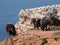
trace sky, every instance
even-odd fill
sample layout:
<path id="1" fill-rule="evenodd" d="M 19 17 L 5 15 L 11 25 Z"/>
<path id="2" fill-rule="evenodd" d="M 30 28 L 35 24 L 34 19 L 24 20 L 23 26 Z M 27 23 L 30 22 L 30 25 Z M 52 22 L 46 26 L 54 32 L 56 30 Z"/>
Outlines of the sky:
<path id="1" fill-rule="evenodd" d="M 5 30 L 5 25 L 8 23 L 16 24 L 14 23 L 18 22 L 18 15 L 21 9 L 33 8 L 38 7 L 50 5 L 60 4 L 60 0 L 0 0 L 0 34 L 1 38 L 0 36 L 0 41 L 6 38 L 7 36 L 7 34 Z"/>

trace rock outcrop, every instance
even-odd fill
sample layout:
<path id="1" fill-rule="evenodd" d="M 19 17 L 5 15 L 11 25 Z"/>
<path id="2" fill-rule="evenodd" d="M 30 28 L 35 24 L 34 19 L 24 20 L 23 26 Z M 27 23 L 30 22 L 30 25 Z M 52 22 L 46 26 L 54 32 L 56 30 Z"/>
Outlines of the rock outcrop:
<path id="1" fill-rule="evenodd" d="M 24 31 L 34 28 L 33 24 L 31 24 L 32 17 L 33 18 L 37 18 L 41 19 L 45 16 L 49 16 L 49 13 L 52 13 L 50 14 L 54 13 L 54 15 L 50 15 L 52 16 L 59 19 L 60 21 L 60 5 L 53 5 L 51 6 L 46 6 L 34 8 L 28 9 L 24 9 L 20 10 L 18 17 L 19 17 L 19 21 L 17 22 L 15 26 L 17 30 L 18 33 L 20 33 L 20 31 Z M 56 13 L 57 14 L 55 14 L 55 13 Z"/>
<path id="2" fill-rule="evenodd" d="M 34 8 L 28 9 L 22 9 L 19 13 L 18 18 L 19 16 L 19 20 L 15 25 L 17 34 L 16 32 L 16 36 L 13 37 L 13 36 L 10 37 L 5 39 L 4 41 L 0 42 L 0 45 L 60 45 L 60 35 L 56 35 L 55 33 L 60 31 L 59 30 L 55 31 L 43 31 L 35 29 L 34 30 L 34 26 L 35 25 L 31 24 L 31 21 L 33 18 L 42 19 L 42 17 L 47 16 L 49 16 L 49 13 L 53 13 L 54 15 L 53 16 L 60 20 L 60 5 L 54 5 L 50 6 L 46 6 Z M 55 9 L 57 10 L 57 12 L 54 13 L 55 12 L 52 10 Z M 55 14 L 55 13 L 56 13 L 56 16 Z M 57 16 L 58 16 L 58 17 L 57 18 Z"/>

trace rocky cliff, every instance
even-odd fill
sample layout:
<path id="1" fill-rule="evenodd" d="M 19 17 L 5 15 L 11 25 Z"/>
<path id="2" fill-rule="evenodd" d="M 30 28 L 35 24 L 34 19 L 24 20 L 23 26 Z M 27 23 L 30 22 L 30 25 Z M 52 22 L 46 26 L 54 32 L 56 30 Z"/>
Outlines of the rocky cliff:
<path id="1" fill-rule="evenodd" d="M 16 27 L 18 33 L 20 33 L 20 31 L 25 31 L 34 28 L 33 25 L 31 23 L 32 18 L 39 18 L 39 19 L 42 19 L 44 16 L 49 16 L 49 13 L 54 13 L 54 15 L 50 15 L 56 18 L 58 18 L 60 20 L 60 5 L 44 6 L 43 7 L 31 8 L 31 9 L 22 9 L 22 10 L 20 10 L 18 17 L 19 17 L 19 21 L 16 23 L 15 27 Z M 55 9 L 55 13 L 54 12 L 53 10 Z M 57 12 L 56 11 L 57 11 Z M 56 14 L 55 14 L 56 13 Z"/>
<path id="2" fill-rule="evenodd" d="M 56 9 L 57 11 L 56 15 L 54 14 L 53 16 L 60 20 L 60 5 L 54 5 L 50 6 L 46 6 L 34 8 L 28 9 L 24 9 L 20 10 L 18 17 L 19 17 L 19 21 L 15 24 L 17 34 L 15 34 L 17 35 L 13 37 L 13 36 L 6 38 L 4 41 L 0 42 L 0 45 L 60 45 L 60 35 L 55 33 L 59 32 L 59 30 L 51 31 L 43 31 L 35 29 L 34 30 L 34 25 L 32 24 L 31 23 L 32 18 L 35 18 L 42 19 L 42 17 L 47 16 L 49 16 L 49 13 L 54 13 L 53 9 Z M 58 16 L 58 17 L 57 18 L 57 16 Z"/>

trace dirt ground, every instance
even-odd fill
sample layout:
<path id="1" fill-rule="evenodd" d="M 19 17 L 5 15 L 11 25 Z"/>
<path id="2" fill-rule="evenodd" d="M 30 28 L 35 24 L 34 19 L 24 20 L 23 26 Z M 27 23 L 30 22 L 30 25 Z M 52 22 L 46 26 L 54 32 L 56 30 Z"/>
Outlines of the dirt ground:
<path id="1" fill-rule="evenodd" d="M 44 31 L 33 29 L 29 30 L 25 32 L 22 32 L 19 34 L 13 37 L 12 38 L 13 41 L 12 40 L 11 42 L 11 38 L 5 39 L 4 41 L 0 42 L 0 45 L 56 45 L 60 45 L 60 30 L 56 30 L 48 31 Z M 13 44 L 11 43 L 13 42 Z M 7 41 L 6 42 L 6 40 L 7 40 Z"/>

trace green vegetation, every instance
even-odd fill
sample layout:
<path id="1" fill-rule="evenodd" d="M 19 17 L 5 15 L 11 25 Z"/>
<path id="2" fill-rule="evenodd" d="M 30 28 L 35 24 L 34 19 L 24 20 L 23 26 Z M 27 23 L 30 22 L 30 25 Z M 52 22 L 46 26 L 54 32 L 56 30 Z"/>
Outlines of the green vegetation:
<path id="1" fill-rule="evenodd" d="M 60 26 L 55 26 L 50 28 L 53 30 L 60 30 Z"/>
<path id="2" fill-rule="evenodd" d="M 60 34 L 60 30 L 59 32 L 55 32 L 54 34 Z"/>

